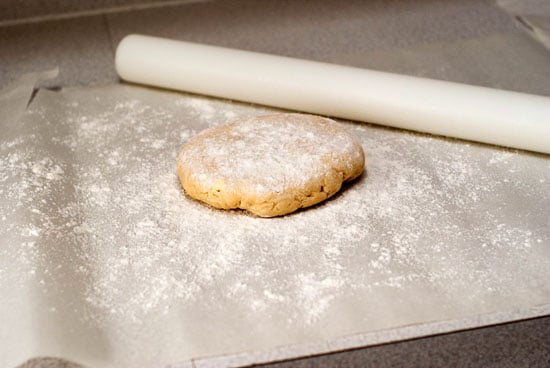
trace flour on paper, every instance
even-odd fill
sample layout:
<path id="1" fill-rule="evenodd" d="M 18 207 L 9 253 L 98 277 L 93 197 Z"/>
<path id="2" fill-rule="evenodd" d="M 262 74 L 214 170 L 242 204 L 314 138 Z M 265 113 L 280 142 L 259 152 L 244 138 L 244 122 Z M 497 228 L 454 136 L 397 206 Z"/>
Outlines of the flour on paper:
<path id="1" fill-rule="evenodd" d="M 184 196 L 175 173 L 176 152 L 191 137 L 212 124 L 265 113 L 271 110 L 193 96 L 179 96 L 163 107 L 138 98 L 119 101 L 67 101 L 62 121 L 47 120 L 40 109 L 29 110 L 27 124 L 40 121 L 42 138 L 54 147 L 48 150 L 35 143 L 39 133 L 29 133 L 0 143 L 0 222 L 0 239 L 16 244 L 10 252 L 0 247 L 1 257 L 13 257 L 32 279 L 44 274 L 44 238 L 73 250 L 76 258 L 61 266 L 89 281 L 82 291 L 89 309 L 82 313 L 92 320 L 119 318 L 136 325 L 153 315 L 169 314 L 175 306 L 202 302 L 235 305 L 253 316 L 274 316 L 284 310 L 287 326 L 314 325 L 331 316 L 344 298 L 363 298 L 365 311 L 379 300 L 391 300 L 390 295 L 407 295 L 407 290 L 428 289 L 445 305 L 469 307 L 512 297 L 521 285 L 536 282 L 536 275 L 544 273 L 545 260 L 533 256 L 548 248 L 550 236 L 546 227 L 529 226 L 526 219 L 544 209 L 510 205 L 511 193 L 519 201 L 549 203 L 548 183 L 550 173 L 529 171 L 529 165 L 545 158 L 527 156 L 512 151 L 358 124 L 347 125 L 359 137 L 369 163 L 366 175 L 339 194 L 312 210 L 266 221 L 240 212 L 225 212 L 208 208 Z M 103 113 L 87 113 L 87 103 L 103 106 Z M 0 270 L 0 283 L 18 282 Z M 517 222 L 507 215 L 512 207 L 518 211 Z M 53 287 L 45 277 L 42 288 Z M 532 268 L 523 270 L 528 259 Z"/>

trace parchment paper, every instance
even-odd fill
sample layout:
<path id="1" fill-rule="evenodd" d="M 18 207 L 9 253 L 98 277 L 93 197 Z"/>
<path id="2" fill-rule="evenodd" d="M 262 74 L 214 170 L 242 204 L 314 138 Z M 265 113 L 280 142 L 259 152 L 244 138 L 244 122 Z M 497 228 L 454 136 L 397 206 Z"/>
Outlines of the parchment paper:
<path id="1" fill-rule="evenodd" d="M 283 218 L 261 219 L 236 211 L 218 211 L 189 199 L 180 191 L 175 172 L 175 156 L 183 144 L 201 129 L 230 120 L 275 111 L 261 107 L 139 87 L 115 85 L 95 88 L 68 88 L 57 92 L 40 91 L 14 129 L 4 130 L 9 121 L 4 119 L 0 144 L 0 264 L 1 366 L 13 366 L 35 356 L 55 356 L 91 366 L 120 367 L 187 366 L 193 358 L 195 366 L 251 363 L 388 341 L 550 313 L 550 160 L 547 156 L 348 122 L 343 122 L 360 139 L 367 156 L 367 173 L 328 202 Z"/>
<path id="2" fill-rule="evenodd" d="M 18 120 L 25 111 L 30 101 L 36 84 L 41 80 L 46 80 L 54 78 L 58 75 L 58 69 L 53 69 L 53 70 L 38 72 L 24 74 L 19 79 L 0 90 L 0 121 L 3 122 L 3 127 L 6 128 L 17 124 Z"/>

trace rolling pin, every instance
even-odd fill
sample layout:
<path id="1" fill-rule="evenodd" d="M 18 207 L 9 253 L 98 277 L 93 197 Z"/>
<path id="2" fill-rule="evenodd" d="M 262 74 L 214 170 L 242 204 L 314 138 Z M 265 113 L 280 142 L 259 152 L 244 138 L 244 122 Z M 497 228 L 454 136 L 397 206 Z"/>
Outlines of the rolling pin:
<path id="1" fill-rule="evenodd" d="M 377 124 L 550 154 L 550 98 L 542 96 L 371 70 L 187 42 L 140 35 L 128 35 L 118 45 L 115 58 L 116 70 L 122 79 L 130 82 L 260 104 L 293 110 Z"/>

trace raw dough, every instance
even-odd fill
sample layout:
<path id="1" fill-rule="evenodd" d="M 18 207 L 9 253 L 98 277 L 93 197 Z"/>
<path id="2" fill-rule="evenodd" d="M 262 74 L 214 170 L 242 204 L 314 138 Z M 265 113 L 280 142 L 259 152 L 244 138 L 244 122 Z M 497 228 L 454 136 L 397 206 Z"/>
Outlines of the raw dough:
<path id="1" fill-rule="evenodd" d="M 245 209 L 259 216 L 266 217 L 284 215 L 321 202 L 336 193 L 344 182 L 358 177 L 363 171 L 365 162 L 363 149 L 356 139 L 340 124 L 330 119 L 311 115 L 289 113 L 254 117 L 207 129 L 189 140 L 180 153 L 177 160 L 177 170 L 180 181 L 186 193 L 190 196 L 218 208 L 227 209 Z"/>

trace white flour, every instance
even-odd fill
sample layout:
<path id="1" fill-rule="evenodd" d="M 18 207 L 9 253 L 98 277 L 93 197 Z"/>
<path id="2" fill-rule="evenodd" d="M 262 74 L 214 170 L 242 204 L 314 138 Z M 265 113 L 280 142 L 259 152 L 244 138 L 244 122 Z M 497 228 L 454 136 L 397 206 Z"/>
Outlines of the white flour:
<path id="1" fill-rule="evenodd" d="M 363 162 L 361 149 L 356 141 L 331 120 L 312 119 L 309 115 L 287 114 L 263 117 L 261 121 L 256 117 L 204 131 L 188 144 L 178 157 L 178 163 L 186 171 L 192 172 L 190 181 L 207 190 L 222 183 L 226 191 L 232 193 L 244 191 L 258 195 L 283 192 L 293 189 L 303 188 L 309 181 L 323 182 L 319 178 L 327 177 L 331 170 L 337 170 L 351 174 Z"/>
<path id="2" fill-rule="evenodd" d="M 0 199 L 1 239 L 11 247 L 1 247 L 1 257 L 15 257 L 30 279 L 35 277 L 45 290 L 55 289 L 55 265 L 44 266 L 49 247 L 65 249 L 58 263 L 70 274 L 86 281 L 81 291 L 90 320 L 125 319 L 137 324 L 153 315 L 172 312 L 176 305 L 235 305 L 253 316 L 277 316 L 283 312 L 289 329 L 296 324 L 314 325 L 330 314 L 348 298 L 365 298 L 364 311 L 388 300 L 405 302 L 409 291 L 421 290 L 442 303 L 442 308 L 473 305 L 511 298 L 524 283 L 544 287 L 537 275 L 544 274 L 547 262 L 536 255 L 548 250 L 550 239 L 544 224 L 533 226 L 547 211 L 549 170 L 531 170 L 548 158 L 522 155 L 511 151 L 361 125 L 347 125 L 359 138 L 366 152 L 367 173 L 328 202 L 283 218 L 263 219 L 241 213 L 215 210 L 189 199 L 181 192 L 175 171 L 176 154 L 188 139 L 205 127 L 234 119 L 266 113 L 265 109 L 189 96 L 168 98 L 163 106 L 137 99 L 115 102 L 98 99 L 89 103 L 69 101 L 62 107 L 64 120 L 49 119 L 38 107 L 27 115 L 26 124 L 42 124 L 34 130 L 0 143 Z M 0 271 L 0 284 L 14 282 L 10 275 Z M 52 142 L 48 150 L 40 142 Z"/>

